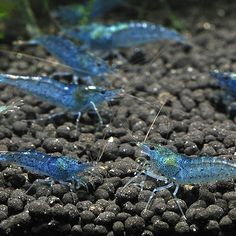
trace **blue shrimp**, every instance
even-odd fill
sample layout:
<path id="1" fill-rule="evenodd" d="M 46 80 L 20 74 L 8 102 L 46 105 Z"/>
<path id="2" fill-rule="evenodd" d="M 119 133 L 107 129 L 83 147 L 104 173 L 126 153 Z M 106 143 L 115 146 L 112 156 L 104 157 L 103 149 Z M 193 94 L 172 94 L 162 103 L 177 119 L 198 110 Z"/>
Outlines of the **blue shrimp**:
<path id="1" fill-rule="evenodd" d="M 42 182 L 52 183 L 56 181 L 67 186 L 69 182 L 75 189 L 79 187 L 84 184 L 83 181 L 83 173 L 89 169 L 93 165 L 90 163 L 79 163 L 79 159 L 74 159 L 67 156 L 54 156 L 40 152 L 36 150 L 25 150 L 27 151 L 9 152 L 0 152 L 0 162 L 8 164 L 15 164 L 26 169 L 26 170 L 37 174 L 49 176 L 50 177 Z M 39 180 L 36 182 L 40 182 Z"/>
<path id="2" fill-rule="evenodd" d="M 84 5 L 78 4 L 69 5 L 60 7 L 56 10 L 51 13 L 51 16 L 56 19 L 61 23 L 67 25 L 77 25 L 81 22 L 82 23 L 88 22 L 98 16 L 102 15 L 107 12 L 111 10 L 125 1 L 123 0 L 94 0 L 92 1 L 88 1 L 88 3 Z"/>
<path id="3" fill-rule="evenodd" d="M 193 184 L 206 184 L 224 179 L 224 180 L 228 180 L 232 179 L 236 177 L 236 162 L 232 160 L 227 160 L 220 157 L 201 156 L 193 157 L 188 156 L 183 154 L 176 153 L 172 151 L 168 148 L 160 145 L 153 146 L 149 146 L 146 142 L 148 136 L 155 122 L 167 100 L 162 104 L 162 105 L 159 111 L 153 121 L 147 133 L 143 142 L 138 142 L 137 146 L 141 149 L 142 153 L 148 156 L 149 160 L 145 162 L 145 168 L 140 172 L 125 185 L 125 187 L 134 181 L 138 177 L 143 174 L 150 177 L 155 179 L 155 180 L 164 182 L 166 185 L 155 188 L 150 196 L 145 209 L 147 209 L 151 202 L 156 192 L 158 192 L 175 186 L 175 189 L 173 193 L 174 199 L 183 217 L 186 219 L 185 215 L 180 205 L 176 196 L 178 192 L 180 185 Z M 143 187 L 143 182 L 140 184 L 134 184 Z"/>
<path id="4" fill-rule="evenodd" d="M 69 84 L 57 81 L 49 78 L 50 77 L 28 76 L 22 76 L 6 74 L 0 74 L 0 84 L 4 84 L 12 86 L 20 89 L 29 94 L 36 96 L 40 99 L 49 103 L 65 109 L 73 113 L 78 115 L 77 120 L 77 124 L 78 124 L 81 113 L 93 109 L 98 116 L 100 122 L 102 125 L 102 120 L 97 108 L 97 106 L 105 101 L 109 101 L 117 97 L 121 94 L 122 90 L 118 89 L 114 90 L 107 90 L 103 88 L 94 86 L 78 86 L 74 84 Z"/>
<path id="5" fill-rule="evenodd" d="M 166 185 L 159 187 L 155 188 L 152 193 L 150 197 L 146 206 L 146 210 L 149 205 L 155 193 L 171 187 L 176 185 L 173 195 L 176 202 L 182 215 L 186 218 L 176 196 L 178 192 L 180 185 L 193 184 L 206 184 L 224 179 L 224 180 L 228 180 L 232 179 L 236 177 L 236 162 L 231 160 L 226 160 L 219 157 L 202 156 L 198 157 L 190 157 L 183 154 L 176 153 L 172 151 L 166 147 L 160 145 L 156 145 L 155 147 L 149 145 L 145 143 L 137 143 L 137 145 L 142 151 L 146 155 L 151 159 L 147 162 L 145 170 L 141 172 L 133 178 L 136 178 L 142 174 L 146 175 L 159 181 L 164 181 Z M 133 180 L 132 178 L 126 185 L 130 184 Z"/>
<path id="6" fill-rule="evenodd" d="M 210 75 L 217 80 L 219 85 L 223 88 L 227 90 L 235 97 L 236 97 L 236 74 L 234 73 L 226 72 L 226 73 L 215 70 L 210 72 Z"/>
<path id="7" fill-rule="evenodd" d="M 226 109 L 226 111 L 230 117 L 234 118 L 235 116 L 236 108 L 236 104 L 235 100 L 236 96 L 236 75 L 235 73 L 225 72 L 227 73 L 216 71 L 218 70 L 213 70 L 215 71 L 211 71 L 210 74 L 213 78 L 217 80 L 219 86 L 226 90 L 226 93 L 225 91 L 221 91 L 216 94 L 214 102 L 219 106 L 222 107 L 222 104 Z"/>
<path id="8" fill-rule="evenodd" d="M 177 184 L 205 184 L 216 181 L 224 179 L 228 180 L 236 177 L 236 162 L 229 160 L 225 160 L 219 157 L 202 156 L 198 157 L 190 157 L 183 154 L 176 153 L 172 151 L 166 147 L 159 145 L 155 147 L 150 146 L 145 143 L 138 143 L 138 146 L 141 148 L 142 152 L 150 157 L 150 169 L 155 170 L 161 173 L 167 178 L 171 180 Z"/>
<path id="9" fill-rule="evenodd" d="M 97 23 L 93 23 L 88 25 L 81 26 L 76 28 L 66 29 L 63 31 L 64 35 L 73 39 L 81 41 L 86 46 L 91 49 L 112 50 L 112 49 L 121 48 L 133 47 L 138 46 L 144 44 L 156 42 L 162 40 L 172 40 L 181 43 L 185 43 L 184 37 L 175 31 L 153 23 L 145 22 L 134 22 L 124 23 L 121 22 L 109 25 L 105 25 Z"/>
<path id="10" fill-rule="evenodd" d="M 42 36 L 37 38 L 36 38 L 29 41 L 28 44 L 39 44 L 46 48 L 46 49 L 60 61 L 64 64 L 68 66 L 73 70 L 75 74 L 79 76 L 86 77 L 85 80 L 87 79 L 90 84 L 92 83 L 90 77 L 101 77 L 105 76 L 113 71 L 109 66 L 104 60 L 93 55 L 81 49 L 71 41 L 64 38 L 60 36 Z"/>

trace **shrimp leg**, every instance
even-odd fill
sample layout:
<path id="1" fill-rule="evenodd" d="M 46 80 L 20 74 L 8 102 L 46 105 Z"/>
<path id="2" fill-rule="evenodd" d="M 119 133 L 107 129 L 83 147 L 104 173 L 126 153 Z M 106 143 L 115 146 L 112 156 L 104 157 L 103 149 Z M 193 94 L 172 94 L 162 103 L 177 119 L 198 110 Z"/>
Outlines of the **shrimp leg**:
<path id="1" fill-rule="evenodd" d="M 94 102 L 90 101 L 90 103 L 92 106 L 92 107 L 97 115 L 99 120 L 100 126 L 103 126 L 103 121 L 101 116 Z"/>
<path id="2" fill-rule="evenodd" d="M 79 112 L 77 113 L 76 124 L 76 129 L 78 135 L 79 133 L 79 129 L 78 131 L 79 126 L 79 122 L 81 117 L 81 112 Z"/>
<path id="3" fill-rule="evenodd" d="M 146 211 L 149 207 L 152 200 L 155 194 L 156 193 L 169 188 L 175 185 L 174 184 L 172 181 L 171 183 L 167 184 L 167 185 L 155 188 L 152 192 L 146 205 L 145 210 Z"/>
<path id="4" fill-rule="evenodd" d="M 182 208 L 179 203 L 178 198 L 176 196 L 179 189 L 179 184 L 176 183 L 176 187 L 173 193 L 173 196 L 176 203 L 181 213 L 185 220 L 187 220 L 187 219 L 184 213 Z"/>
<path id="5" fill-rule="evenodd" d="M 56 112 L 58 113 L 51 114 L 47 117 L 46 118 L 42 118 L 43 121 L 44 119 L 47 120 L 47 119 L 50 120 L 51 120 L 57 117 L 61 116 L 65 114 L 65 112 Z M 40 118 L 40 120 L 41 120 L 41 119 Z"/>
<path id="6" fill-rule="evenodd" d="M 51 188 L 54 182 L 52 179 L 53 178 L 48 177 L 44 179 L 36 179 L 28 189 L 27 189 L 26 193 L 27 193 L 31 190 L 33 186 L 40 184 L 49 185 Z"/>
<path id="7" fill-rule="evenodd" d="M 139 177 L 146 172 L 143 171 L 139 173 L 132 178 L 127 182 L 123 188 L 125 188 L 133 182 Z M 132 183 L 134 184 L 132 185 L 139 186 L 144 182 L 143 180 L 140 184 L 136 183 Z M 141 188 L 143 187 L 142 185 Z"/>
<path id="8" fill-rule="evenodd" d="M 152 178 L 156 179 L 157 181 L 161 180 L 159 181 L 165 181 L 163 182 L 168 183 L 168 179 L 167 178 L 163 176 L 157 175 L 150 171 L 145 171 L 145 174 Z"/>

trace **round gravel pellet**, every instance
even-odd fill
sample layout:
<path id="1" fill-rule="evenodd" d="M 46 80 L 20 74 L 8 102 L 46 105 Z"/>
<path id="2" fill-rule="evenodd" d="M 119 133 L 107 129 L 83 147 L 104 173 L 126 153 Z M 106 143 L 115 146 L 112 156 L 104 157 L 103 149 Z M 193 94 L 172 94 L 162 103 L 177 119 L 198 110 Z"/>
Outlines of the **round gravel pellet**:
<path id="1" fill-rule="evenodd" d="M 153 229 L 155 234 L 164 234 L 168 232 L 169 230 L 169 226 L 166 222 L 159 220 L 155 220 L 157 221 L 154 221 L 153 225 Z"/>
<path id="2" fill-rule="evenodd" d="M 224 214 L 224 212 L 222 208 L 216 205 L 211 205 L 207 207 L 206 210 L 209 216 L 209 219 L 216 220 L 222 219 L 221 218 Z"/>
<path id="3" fill-rule="evenodd" d="M 123 231 L 124 233 L 124 228 L 125 230 L 124 225 L 121 221 L 116 221 L 113 225 L 113 229 L 114 233 L 118 234 L 122 234 Z"/>
<path id="4" fill-rule="evenodd" d="M 187 222 L 179 222 L 175 225 L 175 229 L 176 233 L 183 235 L 189 233 L 190 231 L 189 224 L 188 226 Z"/>
<path id="5" fill-rule="evenodd" d="M 133 234 L 139 234 L 144 230 L 145 224 L 144 220 L 141 217 L 137 216 L 133 216 L 135 217 L 130 217 L 125 220 L 125 229 L 126 229 L 128 233 Z"/>
<path id="6" fill-rule="evenodd" d="M 228 213 L 229 218 L 234 222 L 236 222 L 236 208 L 232 208 L 234 209 L 231 209 Z"/>
<path id="7" fill-rule="evenodd" d="M 162 219 L 170 225 L 174 225 L 178 223 L 180 217 L 177 213 L 169 211 L 165 211 L 162 216 Z"/>
<path id="8" fill-rule="evenodd" d="M 86 211 L 81 212 L 80 215 L 81 221 L 85 224 L 91 222 L 93 222 L 96 217 L 95 216 L 91 211 L 86 210 Z"/>
<path id="9" fill-rule="evenodd" d="M 13 124 L 13 129 L 14 133 L 18 135 L 22 135 L 26 133 L 27 133 L 28 130 L 27 123 L 23 121 L 15 121 Z"/>
<path id="10" fill-rule="evenodd" d="M 23 211 L 24 207 L 24 205 L 21 199 L 17 198 L 9 198 L 8 201 L 7 206 L 8 204 L 8 210 L 9 214 L 15 214 L 20 212 Z"/>
<path id="11" fill-rule="evenodd" d="M 100 213 L 97 218 L 96 218 L 94 222 L 97 224 L 102 225 L 108 225 L 112 224 L 115 220 L 115 214 L 112 212 L 107 212 L 109 211 L 101 213 Z"/>
<path id="12" fill-rule="evenodd" d="M 60 140 L 56 138 L 57 139 L 53 138 L 49 138 L 45 139 L 42 145 L 42 146 L 46 151 L 50 153 L 57 152 L 62 152 L 63 148 L 63 144 Z"/>
<path id="13" fill-rule="evenodd" d="M 46 202 L 39 200 L 34 200 L 36 201 L 31 202 L 28 207 L 29 213 L 30 216 L 35 217 L 38 219 L 40 218 L 41 219 L 49 218 L 50 214 L 51 214 L 50 207 Z"/>

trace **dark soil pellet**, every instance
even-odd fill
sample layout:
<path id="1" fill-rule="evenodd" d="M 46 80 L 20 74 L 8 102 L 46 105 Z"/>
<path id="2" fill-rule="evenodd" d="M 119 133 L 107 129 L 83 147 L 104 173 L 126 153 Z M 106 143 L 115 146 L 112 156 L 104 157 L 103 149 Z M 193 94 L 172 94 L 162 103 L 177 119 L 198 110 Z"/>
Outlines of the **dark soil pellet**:
<path id="1" fill-rule="evenodd" d="M 179 222 L 175 225 L 175 229 L 176 233 L 184 235 L 182 234 L 186 234 L 189 233 L 190 229 L 188 224 L 186 223 L 188 222 Z"/>
<path id="2" fill-rule="evenodd" d="M 91 223 L 92 224 L 87 224 L 83 227 L 83 231 L 85 235 L 93 235 L 95 232 L 95 225 Z"/>
<path id="3" fill-rule="evenodd" d="M 66 219 L 67 215 L 67 213 L 65 209 L 64 209 L 62 205 L 58 204 L 55 204 L 51 209 L 51 213 L 55 220 L 56 219 L 60 219 L 58 220 Z"/>
<path id="4" fill-rule="evenodd" d="M 228 216 L 224 216 L 220 221 L 219 224 L 222 229 L 225 230 L 232 228 L 232 222 L 231 218 L 227 215 Z"/>
<path id="5" fill-rule="evenodd" d="M 8 219 L 4 220 L 0 223 L 0 232 L 3 234 L 11 234 L 13 227 L 23 228 L 27 226 L 30 223 L 31 219 L 31 218 L 28 212 L 23 212 L 9 217 Z"/>
<path id="6" fill-rule="evenodd" d="M 169 226 L 166 222 L 159 220 L 155 220 L 157 221 L 153 222 L 153 229 L 155 234 L 159 234 L 166 233 L 169 231 Z"/>
<path id="7" fill-rule="evenodd" d="M 228 215 L 233 222 L 236 222 L 236 208 L 231 209 L 228 213 Z"/>
<path id="8" fill-rule="evenodd" d="M 8 210 L 9 214 L 14 214 L 18 213 L 22 211 L 24 207 L 24 205 L 21 199 L 15 198 L 9 198 L 8 201 L 7 206 L 8 204 Z"/>
<path id="9" fill-rule="evenodd" d="M 124 222 L 127 218 L 131 216 L 132 215 L 126 212 L 120 212 L 122 213 L 118 213 L 116 217 L 117 220 L 120 221 Z"/>
<path id="10" fill-rule="evenodd" d="M 165 211 L 162 216 L 162 219 L 166 222 L 171 225 L 174 225 L 178 223 L 180 217 L 179 216 L 177 213 L 169 211 Z"/>
<path id="11" fill-rule="evenodd" d="M 66 211 L 67 216 L 68 216 L 70 221 L 72 221 L 72 222 L 77 220 L 79 217 L 79 213 L 77 207 L 74 205 L 69 203 L 64 206 L 64 210 Z"/>
<path id="12" fill-rule="evenodd" d="M 0 190 L 0 203 L 2 204 L 6 204 L 8 200 L 9 194 L 7 192 L 3 191 Z"/>
<path id="13" fill-rule="evenodd" d="M 139 234 L 144 230 L 145 224 L 144 220 L 141 217 L 137 216 L 133 216 L 135 217 L 130 217 L 126 219 L 125 224 L 125 228 L 127 231 L 128 232 L 132 234 L 137 234 L 137 233 Z"/>
<path id="14" fill-rule="evenodd" d="M 209 219 L 216 220 L 222 219 L 220 218 L 223 216 L 224 212 L 222 208 L 216 205 L 210 205 L 206 208 L 206 212 L 207 211 L 209 215 Z"/>
<path id="15" fill-rule="evenodd" d="M 62 198 L 62 202 L 65 204 L 70 203 L 75 205 L 78 201 L 78 197 L 77 197 L 76 193 L 70 192 L 66 193 L 65 193 Z"/>
<path id="16" fill-rule="evenodd" d="M 50 138 L 46 138 L 48 139 L 45 139 L 42 145 L 42 146 L 46 151 L 51 153 L 54 152 L 62 152 L 63 148 L 63 143 L 58 139 Z"/>
<path id="17" fill-rule="evenodd" d="M 93 222 L 94 219 L 96 218 L 94 214 L 90 211 L 86 210 L 87 211 L 83 211 L 81 214 L 80 212 L 81 221 L 86 224 L 86 223 Z"/>
<path id="18" fill-rule="evenodd" d="M 99 214 L 97 218 L 95 219 L 95 223 L 101 225 L 99 224 L 104 225 L 108 225 L 113 223 L 115 219 L 115 214 L 112 212 L 105 211 L 105 212 Z"/>
<path id="19" fill-rule="evenodd" d="M 96 235 L 105 235 L 103 236 L 107 235 L 107 230 L 105 226 L 100 225 L 96 225 L 95 227 L 95 231 Z"/>
<path id="20" fill-rule="evenodd" d="M 76 236 L 82 234 L 83 231 L 81 225 L 74 225 L 71 229 L 71 234 L 72 236 Z"/>

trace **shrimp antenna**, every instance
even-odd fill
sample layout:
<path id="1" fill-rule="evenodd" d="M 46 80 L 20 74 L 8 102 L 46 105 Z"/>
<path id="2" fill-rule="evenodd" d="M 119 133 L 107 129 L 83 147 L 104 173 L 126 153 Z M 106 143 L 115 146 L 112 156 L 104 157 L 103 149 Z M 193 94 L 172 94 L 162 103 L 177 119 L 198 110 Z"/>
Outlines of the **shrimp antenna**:
<path id="1" fill-rule="evenodd" d="M 144 142 L 146 141 L 148 136 L 149 136 L 151 130 L 156 121 L 157 117 L 161 114 L 160 113 L 165 105 L 169 99 L 170 98 L 165 98 L 167 99 L 162 99 L 164 100 L 155 118 L 154 119 L 154 120 L 151 125 L 145 137 Z M 139 101 L 143 103 L 148 105 L 153 108 L 154 106 L 154 105 L 146 101 L 142 98 L 137 97 L 128 93 L 127 93 L 124 95 L 132 98 L 134 98 Z M 133 136 L 131 132 L 129 131 L 131 130 L 127 130 L 127 131 L 130 135 L 132 139 L 136 142 L 138 142 Z"/>
<path id="2" fill-rule="evenodd" d="M 144 66 L 144 70 L 146 66 L 147 68 L 148 66 L 149 65 L 155 61 L 158 57 L 164 53 L 166 49 L 166 45 L 161 45 L 163 46 L 160 46 L 158 51 L 152 55 L 151 55 L 149 59 L 147 59 L 147 63 L 144 63 L 143 68 Z M 142 60 L 143 59 L 139 58 L 135 60 L 134 59 L 134 63 L 138 64 L 137 63 L 142 62 Z M 142 50 L 138 48 L 140 47 L 136 47 L 135 46 L 134 51 L 135 49 Z"/>
<path id="3" fill-rule="evenodd" d="M 164 53 L 166 49 L 166 45 L 162 46 L 161 47 L 160 45 L 159 50 L 156 54 L 154 54 L 152 58 L 149 62 L 149 64 L 153 63 L 158 57 Z M 145 67 L 148 65 L 143 66 Z"/>
<path id="4" fill-rule="evenodd" d="M 108 143 L 106 143 L 103 147 L 100 154 L 99 155 L 97 159 L 97 161 L 98 163 L 101 159 L 108 145 Z M 105 135 L 104 133 L 102 141 L 103 140 L 104 142 L 105 138 Z M 112 142 L 110 141 L 109 140 L 108 138 L 108 141 L 109 142 Z"/>
<path id="5" fill-rule="evenodd" d="M 0 48 L 0 51 L 5 53 L 15 55 L 22 56 L 29 59 L 33 59 L 35 60 L 44 62 L 52 64 L 52 65 L 61 66 L 64 68 L 69 69 L 71 71 L 81 72 L 84 73 L 88 73 L 88 71 L 86 70 L 81 69 L 77 69 L 73 67 L 71 67 L 59 62 L 53 61 L 38 57 L 34 56 L 28 54 L 15 51 L 12 51 Z M 17 43 L 16 44 L 17 46 Z M 20 43 L 19 44 L 20 46 Z"/>
<path id="6" fill-rule="evenodd" d="M 159 47 L 159 51 L 155 54 L 157 55 L 154 55 L 150 62 L 151 63 L 153 63 L 155 60 L 156 59 L 165 52 L 166 48 L 166 45 L 162 45 Z"/>
<path id="7" fill-rule="evenodd" d="M 152 124 L 151 124 L 149 129 L 145 137 L 143 142 L 146 142 L 147 139 L 151 131 L 151 130 L 153 127 L 157 119 L 160 114 L 160 113 L 162 110 L 165 104 L 167 103 L 168 99 L 168 97 L 163 103 L 160 108 L 153 121 Z"/>
<path id="8" fill-rule="evenodd" d="M 139 101 L 143 103 L 148 105 L 153 108 L 154 107 L 153 104 L 150 103 L 146 101 L 142 98 L 140 98 L 136 96 L 126 93 L 126 94 L 124 95 L 129 97 L 134 98 Z"/>
<path id="9" fill-rule="evenodd" d="M 134 95 L 128 94 L 130 93 L 125 93 L 125 95 L 123 95 L 129 97 L 134 98 L 138 101 L 139 101 L 147 105 L 152 108 L 158 108 L 154 105 L 153 104 L 153 103 L 148 102 L 143 99 L 145 98 L 140 98 Z M 165 105 L 168 100 L 164 100 L 164 105 Z"/>
<path id="10" fill-rule="evenodd" d="M 64 68 L 68 68 L 70 69 L 72 68 L 68 66 L 59 62 L 49 60 L 42 58 L 36 56 L 30 55 L 29 54 L 16 51 L 8 50 L 0 48 L 0 51 L 4 53 L 15 55 L 22 56 L 26 58 L 32 59 L 40 61 L 49 63 L 51 64 L 63 66 Z"/>

